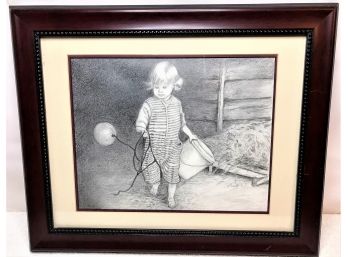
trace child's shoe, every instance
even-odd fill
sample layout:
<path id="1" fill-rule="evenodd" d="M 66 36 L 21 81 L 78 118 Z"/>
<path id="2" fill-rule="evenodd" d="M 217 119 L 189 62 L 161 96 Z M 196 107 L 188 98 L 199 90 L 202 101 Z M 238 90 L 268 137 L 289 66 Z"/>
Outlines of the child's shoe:
<path id="1" fill-rule="evenodd" d="M 168 199 L 168 205 L 170 208 L 174 208 L 176 205 L 174 198 L 170 197 Z"/>

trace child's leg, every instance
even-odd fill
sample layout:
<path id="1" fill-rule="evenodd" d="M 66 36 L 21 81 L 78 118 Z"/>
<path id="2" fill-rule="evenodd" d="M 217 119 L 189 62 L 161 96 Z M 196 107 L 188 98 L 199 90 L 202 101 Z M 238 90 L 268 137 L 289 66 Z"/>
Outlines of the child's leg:
<path id="1" fill-rule="evenodd" d="M 153 195 L 157 195 L 159 186 L 160 184 L 160 182 L 154 184 L 152 184 L 152 188 L 150 189 L 150 193 Z"/>
<path id="2" fill-rule="evenodd" d="M 160 176 L 160 168 L 156 165 L 150 165 L 148 168 L 149 163 L 152 163 L 154 160 L 153 155 L 148 153 L 145 157 L 144 160 L 144 162 L 142 166 L 143 172 L 143 174 L 145 181 L 146 182 L 151 185 L 150 193 L 153 195 L 157 195 L 161 177 Z"/>
<path id="3" fill-rule="evenodd" d="M 168 188 L 168 204 L 170 208 L 174 208 L 176 204 L 175 201 L 174 197 L 176 189 L 176 184 L 174 183 L 169 183 Z"/>

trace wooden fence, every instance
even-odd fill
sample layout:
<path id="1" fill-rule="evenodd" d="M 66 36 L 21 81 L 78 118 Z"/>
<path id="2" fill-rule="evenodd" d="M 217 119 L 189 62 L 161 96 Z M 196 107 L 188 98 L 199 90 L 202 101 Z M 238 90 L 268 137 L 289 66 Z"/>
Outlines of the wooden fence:
<path id="1" fill-rule="evenodd" d="M 203 79 L 199 82 L 201 86 L 194 95 L 194 97 L 187 99 L 186 104 L 188 110 L 198 110 L 196 111 L 187 113 L 187 119 L 194 121 L 202 121 L 215 122 L 217 132 L 223 131 L 224 122 L 233 121 L 256 120 L 268 120 L 272 118 L 273 93 L 274 87 L 274 66 L 263 67 L 262 62 L 248 62 L 244 67 L 239 63 L 237 65 L 222 63 L 221 66 L 216 68 L 215 75 Z"/>

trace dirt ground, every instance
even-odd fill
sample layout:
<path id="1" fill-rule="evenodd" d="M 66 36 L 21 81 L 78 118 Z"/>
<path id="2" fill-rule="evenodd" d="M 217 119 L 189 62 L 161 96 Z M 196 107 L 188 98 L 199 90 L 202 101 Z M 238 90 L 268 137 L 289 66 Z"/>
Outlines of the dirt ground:
<path id="1" fill-rule="evenodd" d="M 265 195 L 267 198 L 267 189 L 268 185 L 263 185 L 259 187 L 253 187 L 248 179 L 229 174 L 222 174 L 216 175 L 210 174 L 206 169 L 189 180 L 184 182 L 179 183 L 176 193 L 176 198 L 177 206 L 173 209 L 177 210 L 230 211 L 254 211 L 267 210 L 267 206 L 263 206 Z M 110 209 L 114 203 L 120 208 L 137 209 L 146 209 L 169 210 L 167 206 L 167 185 L 163 183 L 157 197 L 152 196 L 141 178 L 140 177 L 137 187 L 132 189 L 130 192 L 121 194 L 114 199 L 110 199 Z"/>

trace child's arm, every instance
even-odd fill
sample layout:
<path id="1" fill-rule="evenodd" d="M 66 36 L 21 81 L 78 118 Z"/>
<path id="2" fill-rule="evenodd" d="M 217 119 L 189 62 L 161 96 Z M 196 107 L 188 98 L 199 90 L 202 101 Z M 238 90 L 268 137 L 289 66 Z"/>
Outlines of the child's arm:
<path id="1" fill-rule="evenodd" d="M 136 131 L 140 133 L 144 133 L 144 136 L 146 136 L 146 130 L 151 114 L 151 110 L 149 105 L 145 102 L 141 108 L 139 112 L 138 117 L 136 121 Z"/>
<path id="2" fill-rule="evenodd" d="M 192 142 L 192 140 L 196 140 L 199 138 L 194 134 L 193 134 L 191 130 L 187 127 L 185 117 L 185 115 L 182 109 L 182 106 L 181 109 L 181 116 L 182 128 L 181 128 L 184 133 L 189 137 L 190 142 Z"/>
<path id="3" fill-rule="evenodd" d="M 194 134 L 193 134 L 191 130 L 185 125 L 182 127 L 182 131 L 188 136 L 190 141 L 192 142 L 192 140 L 196 140 L 199 138 Z"/>

